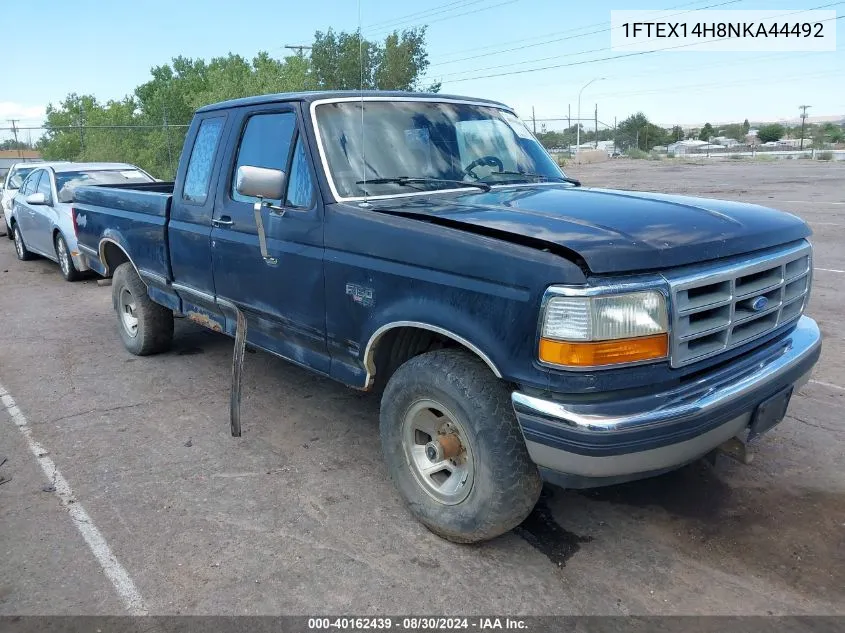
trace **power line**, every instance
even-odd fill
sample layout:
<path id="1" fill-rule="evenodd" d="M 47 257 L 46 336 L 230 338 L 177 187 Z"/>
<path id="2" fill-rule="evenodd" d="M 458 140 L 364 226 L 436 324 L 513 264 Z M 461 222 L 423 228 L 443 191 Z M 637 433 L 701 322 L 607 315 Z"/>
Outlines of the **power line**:
<path id="1" fill-rule="evenodd" d="M 714 82 L 673 86 L 670 88 L 661 88 L 629 92 L 599 93 L 593 97 L 616 96 L 632 96 L 654 94 L 660 94 L 709 87 L 716 87 L 738 85 L 744 85 L 748 83 L 747 78 L 729 82 L 720 81 Z M 834 69 L 836 70 L 819 71 L 811 73 L 803 73 L 787 76 L 777 74 L 771 79 L 797 79 L 821 77 L 831 75 L 838 75 L 842 73 L 843 69 Z M 756 80 L 761 79 L 757 76 Z"/>
<path id="2" fill-rule="evenodd" d="M 411 24 L 403 25 L 402 28 L 408 28 L 416 26 L 428 26 L 431 24 L 440 22 L 471 14 L 474 15 L 481 12 L 490 10 L 519 1 L 520 0 L 506 0 L 500 3 L 483 7 L 475 10 L 449 15 L 433 20 L 428 20 L 421 22 L 416 22 Z M 381 28 L 370 34 L 377 36 L 388 33 L 398 28 L 398 25 L 393 27 L 385 29 Z"/>
<path id="3" fill-rule="evenodd" d="M 474 59 L 532 48 L 607 32 L 619 27 L 606 26 L 605 28 L 584 33 L 553 39 L 548 41 L 530 44 L 503 49 L 497 49 L 491 52 L 484 53 L 438 63 L 434 63 L 429 67 L 437 67 Z M 698 10 L 704 10 L 741 2 L 744 0 L 726 0 L 726 1 L 691 10 L 665 16 L 662 19 L 668 18 Z M 558 32 L 557 34 L 569 33 L 593 26 L 606 25 L 605 21 L 581 27 Z M 694 3 L 689 3 L 665 9 L 662 11 L 669 11 L 702 1 L 698 0 Z M 524 40 L 517 40 L 512 43 L 529 41 L 537 38 L 527 38 Z M 595 50 L 606 50 L 604 48 Z M 548 36 L 555 35 L 554 33 Z"/>
<path id="4" fill-rule="evenodd" d="M 447 83 L 456 83 L 481 79 L 522 74 L 595 63 L 645 55 L 671 50 L 679 49 L 732 39 L 728 37 L 723 37 L 714 39 L 642 51 L 638 51 L 605 57 L 527 69 L 460 78 L 447 80 Z M 783 14 L 778 17 L 815 10 L 824 7 L 814 7 L 816 8 Z M 820 20 L 820 22 L 833 21 L 841 19 L 845 16 Z M 569 57 L 597 51 L 585 51 L 580 53 L 574 53 L 563 57 Z M 523 62 L 526 63 L 543 61 L 543 58 Z M 845 4 L 845 2 L 838 2 L 828 6 L 833 6 L 839 4 Z M 467 72 L 477 72 L 477 70 L 464 71 Z"/>
<path id="5" fill-rule="evenodd" d="M 458 0 L 433 7 L 429 9 L 418 11 L 394 18 L 380 21 L 368 26 L 368 30 L 380 30 L 384 28 L 389 28 L 391 25 L 403 23 L 409 21 L 413 21 L 421 16 L 441 14 L 442 13 L 461 9 L 467 6 L 487 1 L 488 0 Z"/>
<path id="6" fill-rule="evenodd" d="M 575 52 L 538 58 L 511 63 L 459 71 L 436 76 L 438 80 L 443 81 L 443 77 L 450 77 L 499 68 L 513 67 L 532 63 L 579 56 L 590 53 L 598 52 L 602 52 L 606 50 L 606 45 L 602 47 Z M 664 19 L 698 10 L 704 10 L 729 4 L 734 4 L 744 0 L 727 0 L 727 1 L 691 10 L 664 16 Z M 533 45 L 537 46 L 564 40 L 610 31 L 617 27 L 607 27 L 596 31 L 592 32 Z M 453 61 L 459 61 L 503 53 L 532 47 L 530 46 L 513 48 L 491 53 L 469 57 Z M 621 48 L 638 45 L 642 42 L 633 42 L 616 47 Z M 425 78 L 434 78 L 428 73 Z M 674 10 L 670 8 L 663 11 Z M 678 8 L 686 5 L 680 5 Z"/>
<path id="7" fill-rule="evenodd" d="M 628 79 L 647 76 L 652 78 L 655 73 L 663 70 L 658 67 L 645 67 L 642 72 L 632 73 L 626 73 L 622 75 L 606 74 L 606 79 L 621 77 Z M 782 56 L 785 52 L 777 52 L 759 56 L 745 57 L 740 61 L 744 65 L 754 62 L 767 60 Z M 694 64 L 681 66 L 673 66 L 672 71 L 675 72 L 691 70 L 698 70 L 706 67 L 711 69 L 713 66 L 712 62 L 699 62 Z M 814 51 L 810 51 L 791 55 L 790 59 L 793 59 L 818 54 Z M 552 85 L 559 85 L 559 81 L 553 82 L 546 82 L 539 84 L 531 84 L 531 87 L 542 87 Z M 616 95 L 618 91 L 611 93 L 600 93 L 595 96 Z"/>

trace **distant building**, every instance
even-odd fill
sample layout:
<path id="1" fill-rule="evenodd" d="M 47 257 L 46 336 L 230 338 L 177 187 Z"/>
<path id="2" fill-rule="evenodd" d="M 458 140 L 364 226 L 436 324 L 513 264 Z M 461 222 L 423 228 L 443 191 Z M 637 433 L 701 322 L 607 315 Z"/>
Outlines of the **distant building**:
<path id="1" fill-rule="evenodd" d="M 802 145 L 801 139 L 781 139 L 775 142 L 776 146 L 786 148 L 800 148 Z M 810 148 L 812 145 L 812 139 L 805 139 L 803 140 L 803 148 Z"/>
<path id="2" fill-rule="evenodd" d="M 732 147 L 741 144 L 736 139 L 728 137 L 722 136 L 712 138 L 712 142 L 725 147 Z"/>
<path id="3" fill-rule="evenodd" d="M 687 139 L 670 144 L 667 148 L 668 153 L 676 155 L 681 155 L 694 152 L 703 148 L 714 147 L 706 141 L 695 139 Z"/>

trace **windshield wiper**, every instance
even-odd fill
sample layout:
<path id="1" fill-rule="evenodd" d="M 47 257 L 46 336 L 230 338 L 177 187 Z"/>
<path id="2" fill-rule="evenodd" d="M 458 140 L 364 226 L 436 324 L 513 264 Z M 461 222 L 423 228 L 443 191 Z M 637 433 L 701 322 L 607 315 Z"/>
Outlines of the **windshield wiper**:
<path id="1" fill-rule="evenodd" d="M 577 179 L 563 176 L 548 176 L 534 173 L 518 171 L 492 171 L 489 175 L 493 176 L 499 174 L 523 176 L 529 178 L 536 178 L 543 181 L 565 182 L 570 183 L 576 186 L 581 186 L 581 182 Z"/>
<path id="2" fill-rule="evenodd" d="M 397 184 L 403 186 L 412 186 L 415 184 L 436 183 L 440 183 L 466 187 L 475 187 L 481 189 L 486 192 L 491 190 L 491 185 L 482 182 L 478 182 L 455 180 L 434 178 L 399 176 L 397 177 L 391 177 L 359 180 L 354 184 Z"/>

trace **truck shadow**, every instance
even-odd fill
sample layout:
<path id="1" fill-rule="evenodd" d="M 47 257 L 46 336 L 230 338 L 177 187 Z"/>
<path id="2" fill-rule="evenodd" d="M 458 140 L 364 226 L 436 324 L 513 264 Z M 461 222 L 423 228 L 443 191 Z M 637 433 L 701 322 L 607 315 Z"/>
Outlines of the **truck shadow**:
<path id="1" fill-rule="evenodd" d="M 633 557 L 641 556 L 644 547 L 679 555 L 741 578 L 763 577 L 816 599 L 842 603 L 845 581 L 845 492 L 801 487 L 778 471 L 763 455 L 749 467 L 739 467 L 723 457 L 713 466 L 703 460 L 662 476 L 605 488 L 577 491 L 546 486 L 536 509 L 514 532 L 561 569 L 573 557 L 590 557 L 594 549 L 613 543 Z M 361 393 L 260 351 L 246 357 L 243 397 L 246 433 L 303 466 L 303 474 L 314 475 L 304 464 L 321 461 L 320 477 L 326 478 L 325 487 L 359 477 L 386 478 L 378 435 L 379 398 L 375 394 Z M 204 354 L 203 364 L 213 360 L 221 389 L 228 386 L 232 340 L 189 323 L 179 323 L 172 358 Z M 385 481 L 362 505 L 398 503 L 387 499 L 389 484 Z M 513 539 L 498 539 L 484 546 L 507 552 L 513 545 Z"/>

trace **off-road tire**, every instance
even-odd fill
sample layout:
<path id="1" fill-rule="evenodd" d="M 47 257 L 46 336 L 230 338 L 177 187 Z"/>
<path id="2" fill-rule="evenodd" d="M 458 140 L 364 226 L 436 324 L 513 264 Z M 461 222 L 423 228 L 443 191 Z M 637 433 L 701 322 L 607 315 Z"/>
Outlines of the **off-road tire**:
<path id="1" fill-rule="evenodd" d="M 168 350 L 172 343 L 174 328 L 174 320 L 172 311 L 152 301 L 147 294 L 147 288 L 130 262 L 125 262 L 115 269 L 112 284 L 113 305 L 118 319 L 118 331 L 127 350 L 134 355 L 142 356 L 160 353 Z M 121 295 L 125 290 L 130 294 L 135 303 L 135 316 L 137 320 L 137 330 L 134 335 L 127 329 L 121 314 Z"/>
<path id="2" fill-rule="evenodd" d="M 380 432 L 384 454 L 392 480 L 415 517 L 434 533 L 452 542 L 469 543 L 490 539 L 505 533 L 523 521 L 534 507 L 540 494 L 542 482 L 536 465 L 530 460 L 523 437 L 511 405 L 509 390 L 504 382 L 496 378 L 481 360 L 464 349 L 440 349 L 416 356 L 401 365 L 389 380 L 381 401 Z M 422 399 L 432 400 L 443 405 L 456 416 L 467 433 L 473 451 L 474 473 L 472 488 L 466 498 L 454 505 L 447 505 L 431 496 L 413 474 L 403 446 L 402 424 L 411 407 Z"/>

